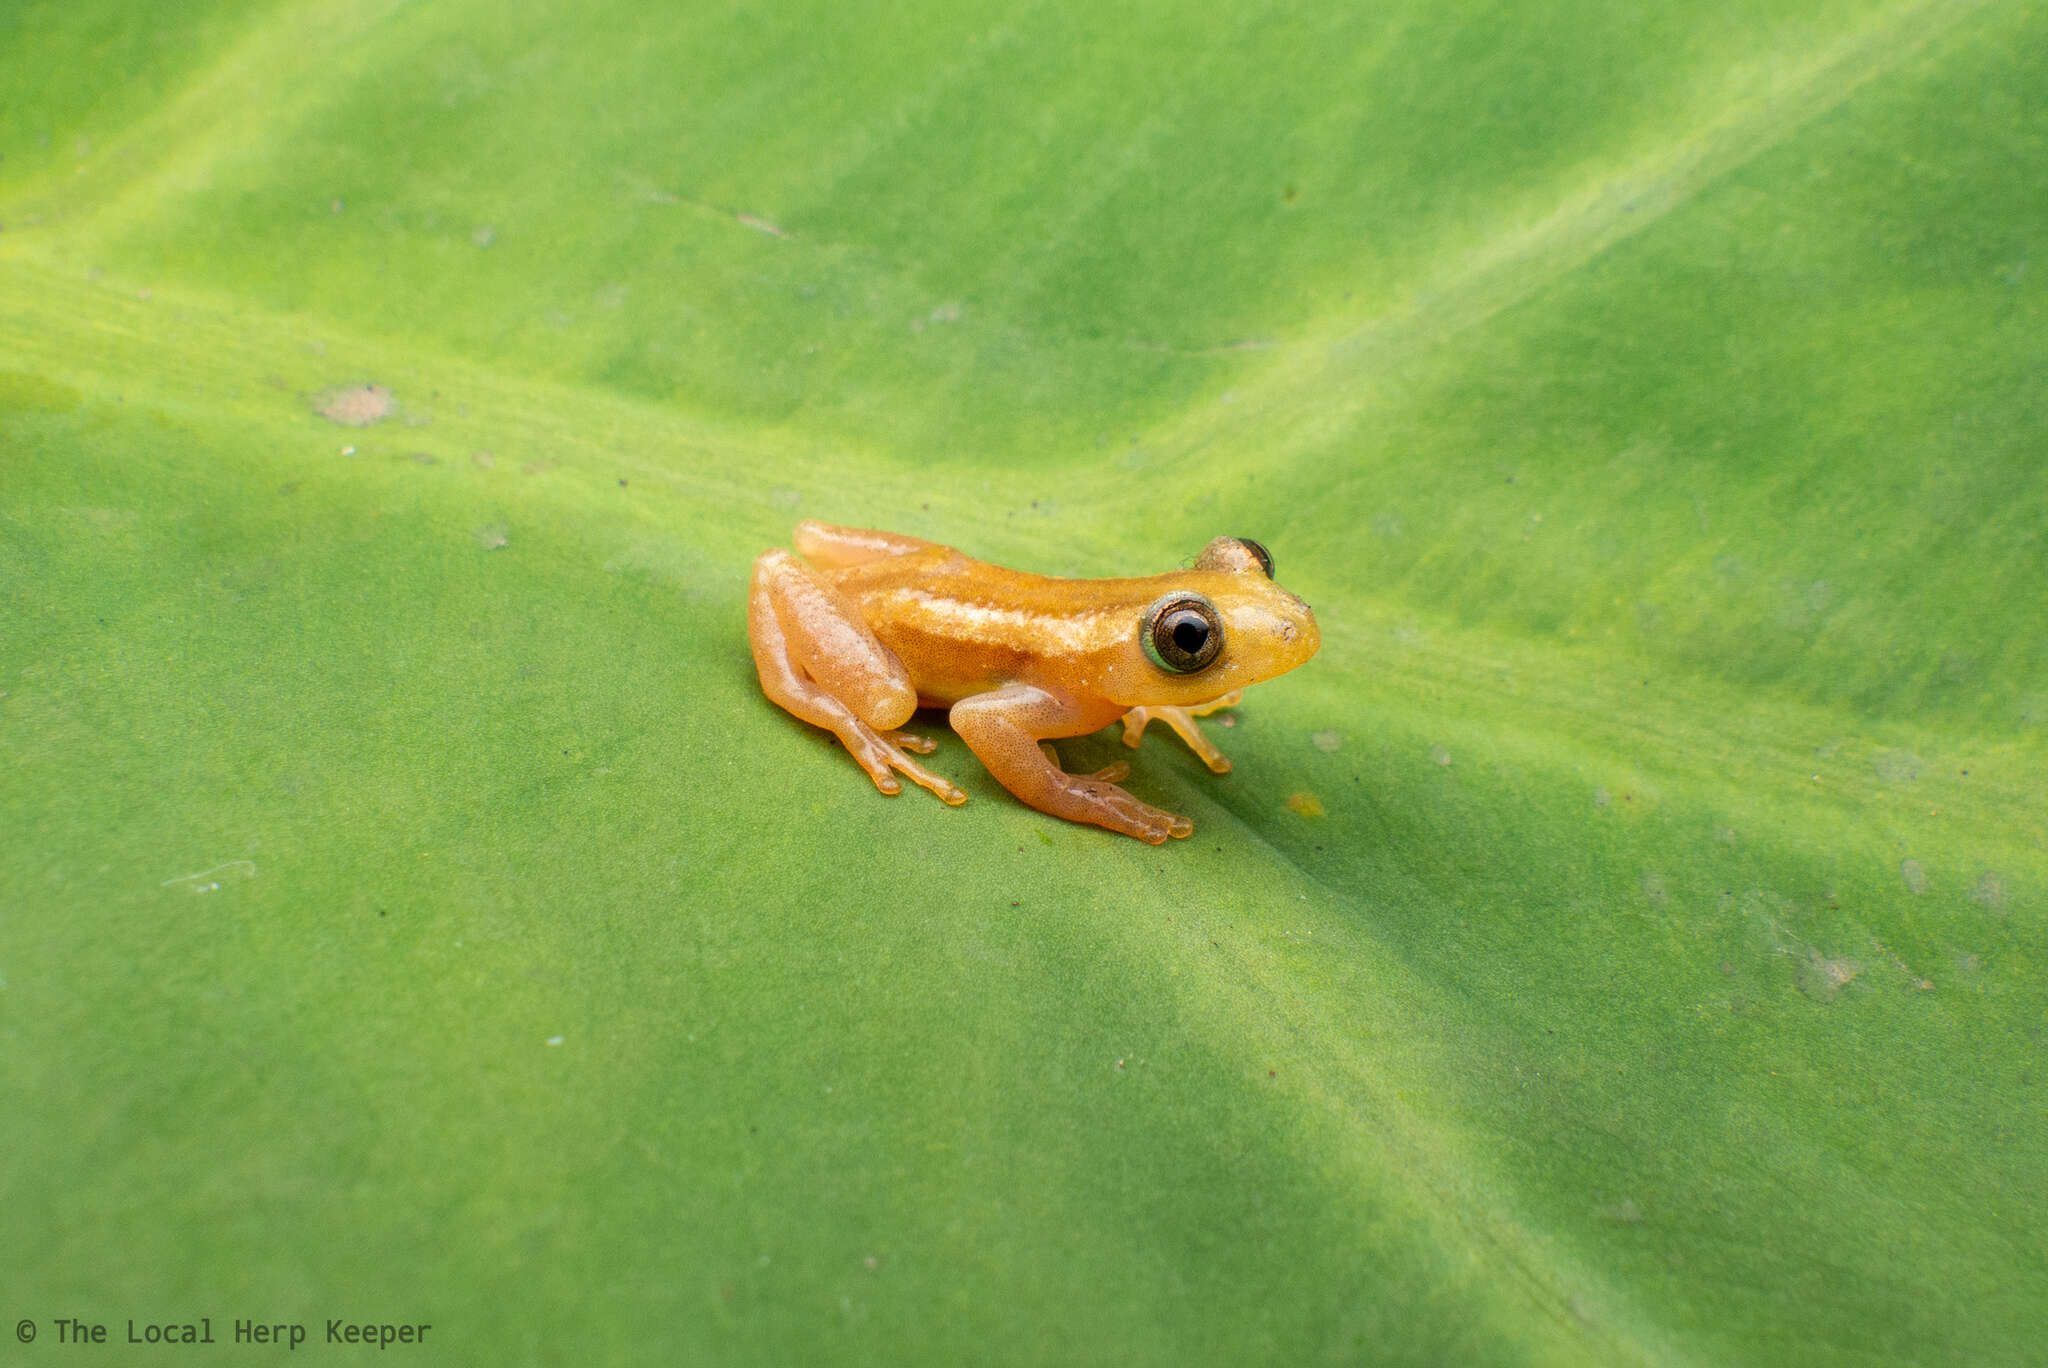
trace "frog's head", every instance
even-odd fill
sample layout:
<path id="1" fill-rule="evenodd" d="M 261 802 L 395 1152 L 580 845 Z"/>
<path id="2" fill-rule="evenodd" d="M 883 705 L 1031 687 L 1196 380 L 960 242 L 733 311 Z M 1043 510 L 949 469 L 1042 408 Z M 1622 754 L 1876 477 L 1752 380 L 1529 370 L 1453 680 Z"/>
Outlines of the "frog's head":
<path id="1" fill-rule="evenodd" d="M 1272 581 L 1272 559 L 1261 544 L 1246 538 L 1218 537 L 1205 548 L 1190 570 L 1154 578 L 1161 591 L 1141 608 L 1134 626 L 1134 647 L 1122 663 L 1119 695 L 1129 697 L 1131 706 L 1192 706 L 1283 674 L 1310 659 L 1320 646 L 1320 633 L 1310 606 Z"/>

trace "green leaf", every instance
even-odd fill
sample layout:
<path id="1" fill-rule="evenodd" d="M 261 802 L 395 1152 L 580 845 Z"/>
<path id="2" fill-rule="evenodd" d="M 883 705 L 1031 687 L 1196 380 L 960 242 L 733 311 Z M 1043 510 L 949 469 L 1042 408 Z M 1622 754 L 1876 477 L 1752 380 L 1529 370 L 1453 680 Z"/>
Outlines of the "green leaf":
<path id="1" fill-rule="evenodd" d="M 227 1358 L 237 1322 L 426 1324 L 440 1356 L 477 1361 L 2024 1363 L 2048 1337 L 2044 938 L 2048 364 L 2048 17 L 2019 2 L 1313 8 L 701 6 L 70 1 L 0 13 L 0 1186 L 10 1307 L 41 1330 L 209 1321 Z M 835 742 L 760 697 L 743 630 L 748 566 L 803 516 L 895 529 L 1048 574 L 1165 570 L 1220 532 L 1259 536 L 1323 624 L 1322 655 L 1207 726 L 1237 767 L 1217 778 L 1168 736 L 1147 740 L 1129 786 L 1197 824 L 1161 850 L 1019 806 L 945 730 L 934 761 L 971 799 L 881 798 Z M 1109 734 L 1061 744 L 1070 769 L 1122 754 Z"/>

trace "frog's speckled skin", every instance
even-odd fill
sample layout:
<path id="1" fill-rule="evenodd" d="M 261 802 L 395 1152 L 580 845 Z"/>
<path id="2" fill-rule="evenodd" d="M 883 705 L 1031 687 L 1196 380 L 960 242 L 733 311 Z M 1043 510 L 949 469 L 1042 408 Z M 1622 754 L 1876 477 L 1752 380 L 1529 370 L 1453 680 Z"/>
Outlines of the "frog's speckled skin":
<path id="1" fill-rule="evenodd" d="M 953 805 L 966 795 L 904 752 L 930 753 L 935 743 L 899 732 L 918 706 L 947 708 L 954 729 L 1001 783 L 1024 802 L 1064 818 L 1097 824 L 1156 844 L 1192 832 L 1191 821 L 1140 802 L 1112 782 L 1129 771 L 1121 764 L 1091 776 L 1067 775 L 1040 747 L 1041 740 L 1091 733 L 1122 717 L 1134 748 L 1149 719 L 1165 721 L 1219 774 L 1231 765 L 1201 734 L 1192 717 L 1235 703 L 1242 689 L 1301 665 L 1319 649 L 1319 632 L 1309 606 L 1271 582 L 1249 544 L 1228 537 L 1213 540 L 1189 570 L 1142 578 L 1083 580 L 1037 576 L 978 562 L 951 548 L 898 535 L 805 521 L 795 529 L 797 555 L 772 549 L 755 561 L 748 628 L 764 692 L 785 709 L 836 734 L 885 794 L 899 792 L 898 771 Z M 1142 641 L 1152 607 L 1176 593 L 1203 597 L 1219 616 L 1224 643 L 1212 662 L 1194 672 L 1176 673 L 1149 655 Z"/>

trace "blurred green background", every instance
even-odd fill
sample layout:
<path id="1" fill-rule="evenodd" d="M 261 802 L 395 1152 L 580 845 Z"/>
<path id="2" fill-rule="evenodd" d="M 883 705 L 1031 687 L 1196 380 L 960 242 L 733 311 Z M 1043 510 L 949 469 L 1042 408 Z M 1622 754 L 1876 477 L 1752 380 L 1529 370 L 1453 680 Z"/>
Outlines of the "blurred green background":
<path id="1" fill-rule="evenodd" d="M 955 6 L 36 1 L 0 5 L 0 1309 L 42 1329 L 20 1362 L 60 1358 L 53 1319 L 168 1321 L 432 1322 L 427 1359 L 518 1362 L 2029 1363 L 2048 1337 L 2048 992 L 2043 992 L 2048 456 L 2048 14 L 2015 0 L 1972 3 Z M 930 717 L 966 807 L 878 795 L 836 744 L 760 698 L 742 632 L 748 564 L 804 515 L 904 531 L 1047 574 L 1124 575 L 1171 569 L 1219 532 L 1260 537 L 1323 624 L 1323 654 L 1207 726 L 1238 767 L 1219 779 L 1163 734 L 1137 754 L 1132 790 L 1197 822 L 1163 850 L 1022 808 Z M 1112 734 L 1061 744 L 1071 769 L 1120 754 Z"/>

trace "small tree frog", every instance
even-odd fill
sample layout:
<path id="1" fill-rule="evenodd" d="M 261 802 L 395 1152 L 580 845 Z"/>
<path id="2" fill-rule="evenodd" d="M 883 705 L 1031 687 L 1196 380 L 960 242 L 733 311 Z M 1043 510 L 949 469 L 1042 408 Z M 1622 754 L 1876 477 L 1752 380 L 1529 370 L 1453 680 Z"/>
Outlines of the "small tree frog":
<path id="1" fill-rule="evenodd" d="M 1044 577 L 979 562 L 949 547 L 897 534 L 806 521 L 794 530 L 796 551 L 768 550 L 755 561 L 749 603 L 749 634 L 762 688 L 770 699 L 798 717 L 833 732 L 886 795 L 900 792 L 898 772 L 953 805 L 967 795 L 906 753 L 930 754 L 936 743 L 901 731 L 918 707 L 945 708 L 952 727 L 1004 788 L 1035 809 L 1157 843 L 1192 833 L 1191 820 L 1148 805 L 1116 785 L 1130 767 L 1120 763 L 1088 776 L 1065 773 L 1044 741 L 1090 733 L 1122 718 L 1125 744 L 1135 747 L 1150 720 L 1166 722 L 1218 774 L 1231 765 L 1202 735 L 1193 718 L 1236 703 L 1244 688 L 1304 664 L 1319 649 L 1319 629 L 1308 605 L 1273 582 L 1271 557 L 1255 540 L 1218 536 L 1188 569 L 1149 577 L 1088 580 Z"/>

